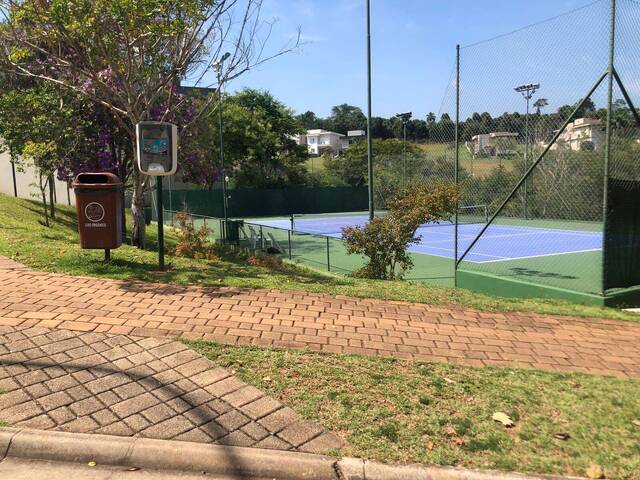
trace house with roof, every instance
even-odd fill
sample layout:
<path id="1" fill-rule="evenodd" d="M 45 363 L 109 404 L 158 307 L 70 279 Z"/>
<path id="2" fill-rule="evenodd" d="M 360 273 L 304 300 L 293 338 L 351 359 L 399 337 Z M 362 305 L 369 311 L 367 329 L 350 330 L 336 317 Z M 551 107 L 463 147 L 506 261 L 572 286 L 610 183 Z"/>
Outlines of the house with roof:
<path id="1" fill-rule="evenodd" d="M 586 150 L 599 150 L 603 147 L 605 140 L 605 132 L 601 120 L 594 118 L 579 118 L 568 124 L 560 136 L 555 144 L 550 147 L 551 150 L 568 149 L 575 151 Z"/>
<path id="2" fill-rule="evenodd" d="M 304 134 L 299 135 L 295 139 L 299 145 L 306 145 L 310 154 L 315 155 L 322 155 L 323 153 L 338 154 L 344 150 L 348 145 L 345 135 L 339 133 L 321 129 L 310 129 Z"/>
<path id="3" fill-rule="evenodd" d="M 469 142 L 465 143 L 466 147 L 473 156 L 498 156 L 513 155 L 516 150 L 516 139 L 519 133 L 507 132 L 493 132 L 491 133 L 474 135 Z"/>

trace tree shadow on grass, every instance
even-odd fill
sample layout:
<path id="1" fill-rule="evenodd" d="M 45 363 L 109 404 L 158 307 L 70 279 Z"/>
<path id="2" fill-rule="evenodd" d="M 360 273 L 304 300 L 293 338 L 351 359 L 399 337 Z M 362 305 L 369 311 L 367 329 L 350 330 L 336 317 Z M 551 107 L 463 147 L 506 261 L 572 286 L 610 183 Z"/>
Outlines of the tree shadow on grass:
<path id="1" fill-rule="evenodd" d="M 166 271 L 160 271 L 154 266 L 112 254 L 111 262 L 107 264 L 97 259 L 93 259 L 85 263 L 86 273 L 90 275 L 106 276 L 120 273 L 131 277 L 130 281 L 121 280 L 123 288 L 136 291 L 152 289 L 163 289 L 167 286 L 177 289 L 176 293 L 184 293 L 191 288 L 207 288 L 214 291 L 226 286 L 230 279 L 244 279 L 250 282 L 254 280 L 256 284 L 270 274 L 269 270 L 248 265 L 242 259 L 225 259 L 224 263 L 206 260 L 200 260 L 203 264 L 198 268 L 189 270 L 187 266 L 168 262 Z M 333 277 L 329 277 L 310 271 L 291 266 L 285 266 L 283 271 L 274 271 L 273 273 L 285 276 L 298 283 L 311 284 L 346 285 L 347 282 Z M 151 285 L 145 286 L 140 282 L 152 282 L 159 285 Z M 257 285 L 243 289 L 262 288 Z"/>
<path id="2" fill-rule="evenodd" d="M 56 219 L 51 219 L 50 217 L 50 222 L 69 228 L 76 230 L 77 226 L 76 215 L 65 210 L 56 209 Z M 42 204 L 34 200 L 24 200 L 29 204 L 25 208 L 29 211 L 39 216 L 43 216 L 43 208 Z M 39 223 L 43 223 L 39 221 Z"/>

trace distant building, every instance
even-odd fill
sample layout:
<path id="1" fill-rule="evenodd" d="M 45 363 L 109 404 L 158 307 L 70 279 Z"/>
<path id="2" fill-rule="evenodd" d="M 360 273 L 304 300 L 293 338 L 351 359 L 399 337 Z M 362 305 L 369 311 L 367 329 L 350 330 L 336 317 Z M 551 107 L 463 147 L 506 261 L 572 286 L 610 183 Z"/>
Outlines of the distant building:
<path id="1" fill-rule="evenodd" d="M 307 145 L 309 153 L 315 155 L 321 155 L 325 153 L 336 155 L 340 153 L 347 148 L 349 144 L 348 137 L 342 134 L 322 129 L 311 129 L 304 134 L 297 136 L 295 139 L 299 145 Z"/>
<path id="2" fill-rule="evenodd" d="M 350 144 L 362 140 L 366 138 L 366 131 L 364 130 L 350 130 L 347 132 L 347 136 L 349 140 Z"/>
<path id="3" fill-rule="evenodd" d="M 465 144 L 470 153 L 475 156 L 498 156 L 511 155 L 515 153 L 516 139 L 519 134 L 511 132 L 494 132 L 486 134 L 479 134 L 474 136 Z"/>
<path id="4" fill-rule="evenodd" d="M 589 118 L 580 118 L 570 123 L 569 123 L 558 139 L 557 142 L 550 147 L 551 150 L 568 149 L 575 151 L 586 150 L 599 150 L 603 147 L 605 139 L 602 123 L 599 119 Z"/>

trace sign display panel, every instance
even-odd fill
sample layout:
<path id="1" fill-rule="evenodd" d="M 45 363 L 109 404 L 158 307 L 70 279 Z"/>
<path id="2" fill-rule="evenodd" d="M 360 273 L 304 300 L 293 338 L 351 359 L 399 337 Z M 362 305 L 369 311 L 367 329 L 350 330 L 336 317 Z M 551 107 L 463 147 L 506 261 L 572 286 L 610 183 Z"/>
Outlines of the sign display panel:
<path id="1" fill-rule="evenodd" d="M 173 124 L 165 122 L 142 122 L 136 125 L 138 160 L 138 165 L 141 172 L 151 176 L 165 176 L 175 174 L 177 167 L 177 126 Z"/>

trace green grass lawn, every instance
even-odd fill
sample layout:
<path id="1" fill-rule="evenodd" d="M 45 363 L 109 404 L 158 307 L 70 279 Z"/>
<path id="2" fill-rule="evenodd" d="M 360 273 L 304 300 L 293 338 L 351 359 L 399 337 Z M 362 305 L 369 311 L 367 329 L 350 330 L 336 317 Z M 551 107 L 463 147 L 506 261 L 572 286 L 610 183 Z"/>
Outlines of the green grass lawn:
<path id="1" fill-rule="evenodd" d="M 459 158 L 460 166 L 470 175 L 482 178 L 488 176 L 501 165 L 505 166 L 506 171 L 513 171 L 517 165 L 517 160 L 515 156 L 505 157 L 493 157 L 477 156 L 475 159 L 463 143 L 459 145 Z M 447 143 L 428 143 L 424 144 L 417 144 L 427 155 L 442 156 L 446 155 L 453 163 L 454 151 L 453 144 Z"/>
<path id="2" fill-rule="evenodd" d="M 633 422 L 640 419 L 640 382 L 607 377 L 578 374 L 559 374 L 519 369 L 477 368 L 438 363 L 400 361 L 391 358 L 322 354 L 310 352 L 224 346 L 203 342 L 184 342 L 219 365 L 231 368 L 243 380 L 267 392 L 309 419 L 315 420 L 341 437 L 346 444 L 343 450 L 332 454 L 362 457 L 387 462 L 412 462 L 528 472 L 585 475 L 585 469 L 594 463 L 605 467 L 608 478 L 640 480 L 640 427 Z M 491 419 L 497 411 L 506 413 L 515 423 L 514 428 L 507 428 Z M 557 437 L 569 434 L 566 440 Z"/>
<path id="3" fill-rule="evenodd" d="M 148 228 L 148 250 L 144 251 L 125 245 L 112 253 L 112 262 L 107 265 L 102 262 L 104 252 L 79 249 L 75 212 L 73 208 L 59 206 L 58 216 L 49 229 L 41 224 L 40 205 L 33 201 L 19 200 L 0 194 L 0 255 L 7 256 L 34 268 L 46 271 L 111 278 L 147 280 L 215 286 L 230 286 L 298 290 L 358 297 L 400 300 L 439 305 L 457 305 L 489 311 L 527 311 L 582 316 L 638 320 L 638 316 L 614 309 L 577 305 L 562 301 L 530 299 L 504 299 L 465 290 L 439 287 L 423 284 L 397 281 L 389 282 L 367 280 L 329 274 L 285 264 L 277 270 L 248 265 L 244 256 L 230 253 L 215 261 L 196 260 L 167 256 L 168 272 L 157 272 L 157 260 L 155 227 Z M 174 241 L 171 230 L 167 228 L 167 244 L 170 249 Z"/>

